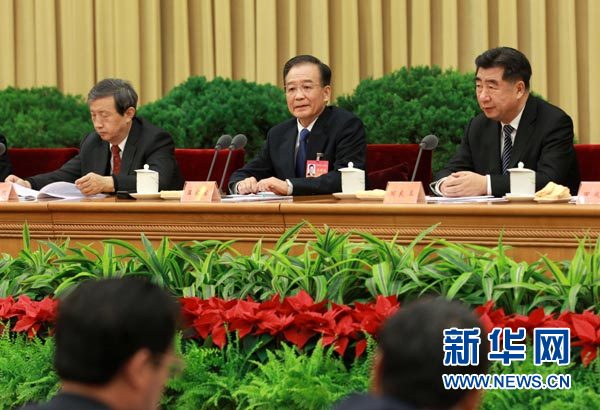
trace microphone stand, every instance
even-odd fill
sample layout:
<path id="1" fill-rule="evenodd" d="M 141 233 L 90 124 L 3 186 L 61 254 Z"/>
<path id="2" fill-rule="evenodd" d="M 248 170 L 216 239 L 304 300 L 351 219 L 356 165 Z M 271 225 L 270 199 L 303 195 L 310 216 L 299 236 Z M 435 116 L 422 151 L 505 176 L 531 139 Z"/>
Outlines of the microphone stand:
<path id="1" fill-rule="evenodd" d="M 420 144 L 419 145 L 419 149 L 418 154 L 415 165 L 410 182 L 413 182 L 415 178 L 420 161 L 421 156 L 423 149 L 422 143 Z"/>
<path id="2" fill-rule="evenodd" d="M 235 148 L 233 144 L 229 147 L 229 151 L 226 160 L 225 166 L 223 170 L 223 171 L 219 185 L 219 191 L 222 196 L 226 194 L 223 190 L 222 187 L 228 168 L 228 167 L 233 150 Z"/>
<path id="3" fill-rule="evenodd" d="M 217 159 L 218 151 L 222 148 L 216 148 L 219 146 L 216 146 L 214 150 L 214 152 L 211 164 L 206 178 L 206 181 L 210 181 L 210 177 L 212 176 L 213 169 Z"/>

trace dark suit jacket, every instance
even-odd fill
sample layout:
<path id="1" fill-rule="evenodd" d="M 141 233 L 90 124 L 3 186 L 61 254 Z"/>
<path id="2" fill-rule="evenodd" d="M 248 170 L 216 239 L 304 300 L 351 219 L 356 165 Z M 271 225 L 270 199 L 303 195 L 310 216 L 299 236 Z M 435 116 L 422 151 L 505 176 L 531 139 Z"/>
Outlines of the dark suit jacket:
<path id="1" fill-rule="evenodd" d="M 334 406 L 334 410 L 416 410 L 416 408 L 395 398 L 386 396 L 377 396 L 369 394 L 352 394 L 346 398 L 341 402 Z"/>
<path id="2" fill-rule="evenodd" d="M 550 181 L 569 187 L 572 195 L 577 193 L 580 180 L 577 162 L 573 144 L 573 126 L 571 118 L 561 109 L 529 94 L 519 125 L 513 145 L 509 167 L 516 167 L 519 162 L 523 162 L 525 168 L 536 170 L 536 190 L 540 190 Z M 490 175 L 492 194 L 499 198 L 510 191 L 510 176 L 502 174 L 500 147 L 501 124 L 486 117 L 483 112 L 472 119 L 468 125 L 460 146 L 446 167 L 436 175 L 435 181 L 457 171 L 471 171 L 484 175 Z"/>
<path id="3" fill-rule="evenodd" d="M 69 393 L 60 392 L 47 403 L 27 405 L 20 410 L 109 410 L 109 407 L 99 402 L 83 396 Z"/>
<path id="4" fill-rule="evenodd" d="M 136 169 L 142 169 L 144 164 L 148 164 L 151 169 L 159 172 L 159 190 L 175 190 L 183 188 L 183 181 L 174 154 L 174 143 L 172 137 L 165 131 L 138 117 L 134 117 L 129 135 L 122 156 L 121 168 L 118 175 L 114 175 L 115 191 L 119 190 L 132 192 L 136 191 Z M 110 175 L 110 144 L 102 140 L 96 132 L 91 132 L 81 141 L 79 154 L 71 159 L 59 169 L 55 171 L 27 178 L 33 188 L 38 190 L 50 183 L 60 181 L 73 182 L 79 178 L 91 172 L 104 176 Z"/>
<path id="5" fill-rule="evenodd" d="M 289 179 L 293 186 L 293 195 L 328 194 L 341 191 L 341 175 L 338 169 L 347 167 L 348 162 L 353 162 L 355 168 L 365 170 L 366 154 L 366 141 L 364 128 L 360 119 L 353 114 L 343 109 L 335 107 L 326 107 L 317 120 L 312 129 L 307 146 L 307 160 L 316 160 L 316 153 L 323 153 L 322 159 L 329 161 L 329 172 L 317 178 L 296 178 L 295 173 L 295 146 L 298 134 L 297 119 L 292 118 L 271 128 L 268 132 L 266 141 L 257 157 L 243 167 L 232 174 L 229 186 L 231 192 L 236 183 L 248 177 L 253 176 L 258 180 L 274 176 L 282 180 Z"/>
<path id="6" fill-rule="evenodd" d="M 8 148 L 7 142 L 5 137 L 0 134 L 0 143 L 4 144 L 6 150 L 0 157 L 0 182 L 4 182 L 4 181 L 8 175 L 12 174 L 12 165 L 9 158 L 7 154 Z"/>

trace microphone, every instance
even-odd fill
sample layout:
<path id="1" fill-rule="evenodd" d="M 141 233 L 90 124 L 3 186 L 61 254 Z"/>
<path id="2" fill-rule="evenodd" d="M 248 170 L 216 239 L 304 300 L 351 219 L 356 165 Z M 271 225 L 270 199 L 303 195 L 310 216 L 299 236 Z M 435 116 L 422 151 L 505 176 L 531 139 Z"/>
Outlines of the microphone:
<path id="1" fill-rule="evenodd" d="M 414 181 L 416 174 L 420 161 L 421 155 L 423 150 L 433 150 L 437 147 L 438 143 L 438 139 L 435 135 L 431 134 L 424 137 L 419 144 L 419 150 L 412 176 L 410 180 L 411 182 Z"/>
<path id="2" fill-rule="evenodd" d="M 218 153 L 218 151 L 227 146 L 231 144 L 232 138 L 230 135 L 226 134 L 220 137 L 217 142 L 214 148 L 214 152 L 212 160 L 207 176 L 206 181 L 209 181 L 215 164 Z"/>
<path id="3" fill-rule="evenodd" d="M 6 145 L 2 143 L 0 143 L 0 155 L 3 155 L 6 151 Z"/>
<path id="4" fill-rule="evenodd" d="M 232 151 L 243 148 L 247 142 L 247 137 L 242 134 L 238 134 L 234 136 L 230 146 L 229 147 L 229 151 L 219 185 L 219 189 L 223 192 L 222 188 L 228 168 L 230 159 L 232 154 Z"/>

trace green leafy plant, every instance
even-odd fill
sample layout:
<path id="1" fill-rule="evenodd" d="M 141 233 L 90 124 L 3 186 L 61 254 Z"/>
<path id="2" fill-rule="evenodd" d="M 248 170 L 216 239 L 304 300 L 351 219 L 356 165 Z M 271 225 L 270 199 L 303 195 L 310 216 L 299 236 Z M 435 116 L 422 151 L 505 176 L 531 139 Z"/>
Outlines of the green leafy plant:
<path id="1" fill-rule="evenodd" d="M 190 77 L 187 81 L 175 87 L 160 100 L 140 107 L 139 114 L 172 134 L 177 147 L 182 148 L 212 147 L 220 134 L 245 134 L 249 140 L 246 150 L 250 158 L 261 146 L 268 129 L 289 117 L 283 90 L 272 85 L 261 85 L 243 80 L 229 80 L 218 77 L 210 81 L 203 77 Z"/>
<path id="2" fill-rule="evenodd" d="M 529 409 L 564 410 L 600 410 L 600 361 L 596 361 L 588 368 L 572 364 L 568 366 L 559 366 L 555 364 L 546 364 L 542 366 L 535 366 L 530 354 L 525 362 L 514 362 L 509 366 L 503 366 L 499 363 L 495 363 L 489 372 L 493 374 L 541 374 L 544 378 L 550 374 L 571 374 L 571 389 L 550 389 L 538 390 L 526 389 L 504 390 L 489 390 L 484 393 L 481 410 L 525 410 Z M 530 351 L 530 345 L 526 351 Z"/>
<path id="3" fill-rule="evenodd" d="M 10 337 L 7 330 L 0 337 L 0 409 L 10 409 L 19 407 L 30 402 L 46 401 L 58 391 L 59 387 L 58 378 L 52 367 L 52 360 L 54 348 L 53 340 L 51 338 L 43 342 L 38 339 L 30 340 L 23 335 Z"/>
<path id="4" fill-rule="evenodd" d="M 339 97 L 337 101 L 338 105 L 355 113 L 364 122 L 369 143 L 418 143 L 425 135 L 434 134 L 439 137 L 439 145 L 434 154 L 432 167 L 436 171 L 442 168 L 454 152 L 460 141 L 468 121 L 479 111 L 474 91 L 474 77 L 472 72 L 464 74 L 452 69 L 442 70 L 436 66 L 431 67 L 419 66 L 410 68 L 405 67 L 376 79 L 366 79 L 360 82 L 352 95 Z"/>
<path id="5" fill-rule="evenodd" d="M 81 96 L 66 95 L 62 93 L 55 87 L 46 87 L 26 89 L 18 89 L 9 87 L 0 91 L 0 133 L 6 135 L 10 147 L 63 147 L 67 146 L 78 147 L 81 139 L 93 129 L 87 105 Z"/>

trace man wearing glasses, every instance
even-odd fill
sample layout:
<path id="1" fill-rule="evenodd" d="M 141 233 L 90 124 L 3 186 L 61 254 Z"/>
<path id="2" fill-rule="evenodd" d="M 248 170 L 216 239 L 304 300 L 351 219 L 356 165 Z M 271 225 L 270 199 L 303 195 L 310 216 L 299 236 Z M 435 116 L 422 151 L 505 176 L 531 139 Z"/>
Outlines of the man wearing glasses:
<path id="1" fill-rule="evenodd" d="M 355 168 L 365 169 L 366 147 L 365 131 L 361 120 L 350 112 L 337 107 L 327 106 L 331 98 L 331 69 L 313 55 L 300 55 L 290 59 L 284 66 L 283 75 L 288 109 L 294 118 L 288 120 L 275 126 L 268 131 L 266 141 L 257 157 L 242 168 L 233 173 L 230 179 L 229 189 L 232 193 L 247 194 L 267 191 L 282 195 L 300 195 L 329 194 L 341 191 L 341 176 L 339 169 L 348 166 L 348 162 L 353 162 Z M 318 170 L 314 176 L 307 174 L 307 167 Z"/>

